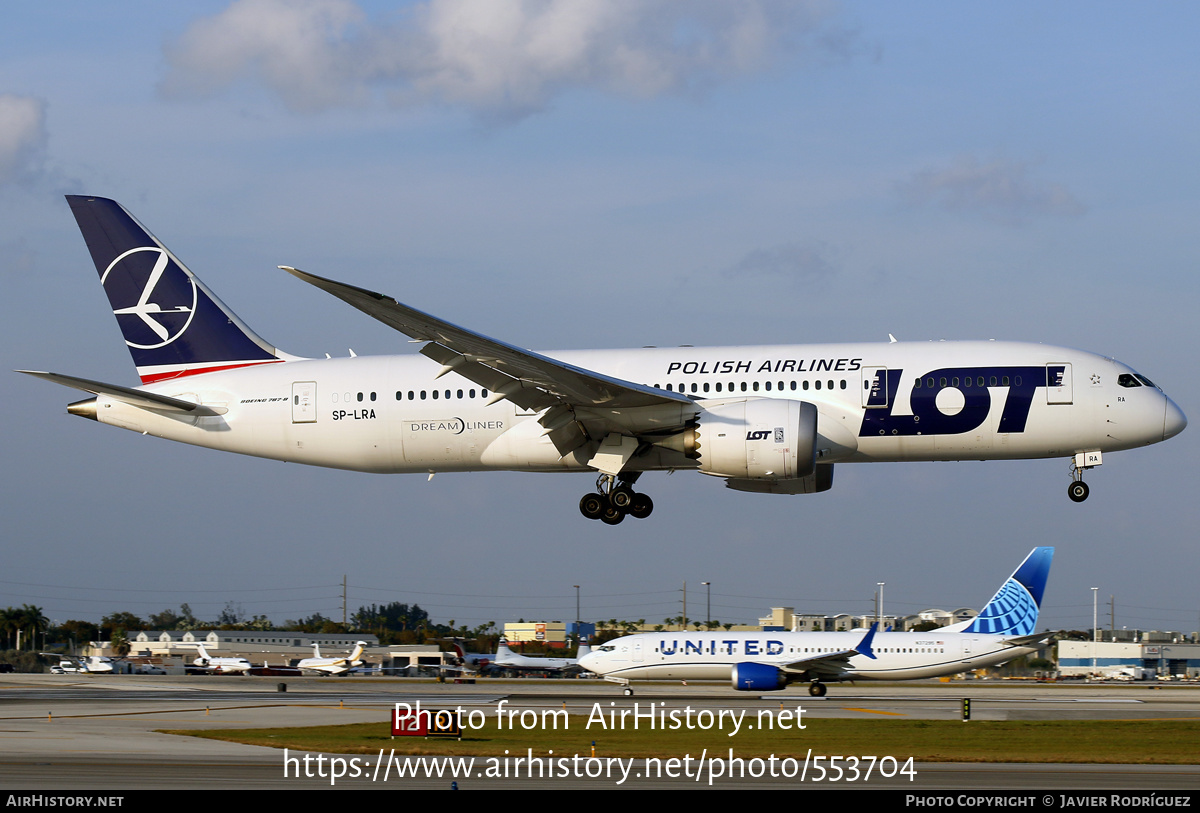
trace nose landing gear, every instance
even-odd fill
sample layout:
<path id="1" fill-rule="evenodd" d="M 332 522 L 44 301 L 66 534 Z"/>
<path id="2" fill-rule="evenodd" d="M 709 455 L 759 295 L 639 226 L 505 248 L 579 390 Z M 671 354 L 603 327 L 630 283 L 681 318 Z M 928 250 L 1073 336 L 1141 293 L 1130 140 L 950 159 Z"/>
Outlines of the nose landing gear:
<path id="1" fill-rule="evenodd" d="M 1090 489 L 1082 479 L 1084 471 L 1102 464 L 1101 452 L 1092 452 L 1078 453 L 1071 459 L 1070 470 L 1072 480 L 1068 489 L 1069 498 L 1075 502 L 1084 502 L 1089 495 Z"/>
<path id="2" fill-rule="evenodd" d="M 613 525 L 619 524 L 628 515 L 638 519 L 643 519 L 649 516 L 653 510 L 653 501 L 649 496 L 635 491 L 632 486 L 640 474 L 640 472 L 627 475 L 621 475 L 619 479 L 611 475 L 601 474 L 597 481 L 596 492 L 585 494 L 581 499 L 579 505 L 581 513 L 589 519 L 598 519 L 606 524 Z"/>

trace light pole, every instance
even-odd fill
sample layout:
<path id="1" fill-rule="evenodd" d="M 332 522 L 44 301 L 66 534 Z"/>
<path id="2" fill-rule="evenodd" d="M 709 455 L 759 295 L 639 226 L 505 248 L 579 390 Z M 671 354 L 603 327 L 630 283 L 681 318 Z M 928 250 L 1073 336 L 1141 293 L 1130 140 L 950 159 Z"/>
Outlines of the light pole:
<path id="1" fill-rule="evenodd" d="M 1094 677 L 1096 670 L 1096 653 L 1098 638 L 1098 634 L 1097 625 L 1098 621 L 1097 614 L 1098 607 L 1097 602 L 1097 595 L 1098 587 L 1092 587 L 1093 597 L 1093 631 L 1092 664 L 1092 672 Z"/>
<path id="2" fill-rule="evenodd" d="M 880 582 L 876 584 L 878 588 L 877 611 L 877 632 L 882 630 L 883 606 L 883 593 L 885 582 Z"/>
<path id="3" fill-rule="evenodd" d="M 701 583 L 706 587 L 706 614 L 705 627 L 711 627 L 711 582 L 706 581 Z"/>

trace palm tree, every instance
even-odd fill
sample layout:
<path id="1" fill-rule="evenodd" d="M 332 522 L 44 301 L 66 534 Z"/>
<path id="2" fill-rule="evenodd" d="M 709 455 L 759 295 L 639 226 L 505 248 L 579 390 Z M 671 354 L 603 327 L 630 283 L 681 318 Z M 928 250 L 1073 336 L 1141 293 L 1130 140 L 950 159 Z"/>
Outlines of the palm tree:
<path id="1" fill-rule="evenodd" d="M 7 649 L 12 649 L 11 636 L 13 631 L 17 628 L 15 624 L 16 618 L 16 612 L 12 607 L 8 607 L 0 611 L 0 632 L 5 636 Z"/>
<path id="2" fill-rule="evenodd" d="M 110 642 L 111 648 L 114 654 L 120 657 L 127 655 L 131 647 L 124 629 L 118 628 L 113 630 Z"/>
<path id="3" fill-rule="evenodd" d="M 45 633 L 49 625 L 49 619 L 44 615 L 42 608 L 32 605 L 26 604 L 21 607 L 21 614 L 22 626 L 27 632 L 33 640 L 31 648 L 36 649 L 36 635 L 39 633 Z"/>

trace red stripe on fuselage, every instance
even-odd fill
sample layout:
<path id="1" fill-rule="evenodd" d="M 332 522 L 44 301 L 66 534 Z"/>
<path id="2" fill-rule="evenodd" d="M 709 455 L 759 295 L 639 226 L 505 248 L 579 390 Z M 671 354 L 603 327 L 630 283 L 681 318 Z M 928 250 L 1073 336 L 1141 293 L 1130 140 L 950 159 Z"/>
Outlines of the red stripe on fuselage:
<path id="1" fill-rule="evenodd" d="M 183 370 L 140 376 L 143 384 L 148 384 L 178 378 L 201 374 L 263 364 L 282 363 L 282 358 L 262 361 L 246 362 L 220 366 L 187 368 Z"/>

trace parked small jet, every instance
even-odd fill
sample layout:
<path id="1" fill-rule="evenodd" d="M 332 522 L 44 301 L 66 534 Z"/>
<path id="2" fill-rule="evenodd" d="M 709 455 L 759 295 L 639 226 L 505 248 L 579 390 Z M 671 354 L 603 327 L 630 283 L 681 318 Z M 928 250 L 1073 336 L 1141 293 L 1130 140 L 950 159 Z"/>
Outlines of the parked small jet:
<path id="1" fill-rule="evenodd" d="M 358 641 L 351 654 L 344 657 L 322 657 L 319 650 L 319 644 L 313 644 L 314 650 L 314 657 L 301 660 L 295 666 L 303 672 L 338 676 L 346 674 L 362 665 L 361 657 L 367 645 L 365 641 Z"/>
<path id="2" fill-rule="evenodd" d="M 927 632 L 877 632 L 875 624 L 864 634 L 860 632 L 673 632 L 638 634 L 612 640 L 579 661 L 582 668 L 625 686 L 625 695 L 633 695 L 630 680 L 730 680 L 734 689 L 746 691 L 780 690 L 795 682 L 807 682 L 812 696 L 825 696 L 827 682 L 863 680 L 902 680 L 944 676 L 1002 663 L 1034 651 L 1054 634 L 1034 632 L 1054 550 L 1051 546 L 1034 549 L 975 619 Z"/>
<path id="3" fill-rule="evenodd" d="M 120 204 L 100 197 L 67 196 L 143 385 L 129 387 L 49 372 L 20 371 L 95 395 L 67 406 L 70 413 L 137 432 L 230 452 L 299 463 L 369 472 L 523 471 L 593 473 L 598 483 L 578 504 L 584 516 L 610 524 L 651 515 L 653 500 L 633 487 L 644 472 L 694 469 L 742 492 L 806 495 L 831 489 L 835 464 L 857 462 L 1068 458 L 1071 462 L 1070 499 L 1079 502 L 1089 496 L 1082 472 L 1102 464 L 1103 454 L 1158 443 L 1183 431 L 1187 418 L 1158 386 L 1123 363 L 1093 353 L 1038 344 L 994 341 L 660 348 L 535 353 L 470 331 L 371 291 L 280 266 L 423 344 L 417 355 L 311 360 L 287 354 L 256 335 Z"/>
<path id="4" fill-rule="evenodd" d="M 193 661 L 194 667 L 209 672 L 220 674 L 247 674 L 253 666 L 246 658 L 216 657 L 210 656 L 203 644 L 197 644 L 199 656 Z"/>

